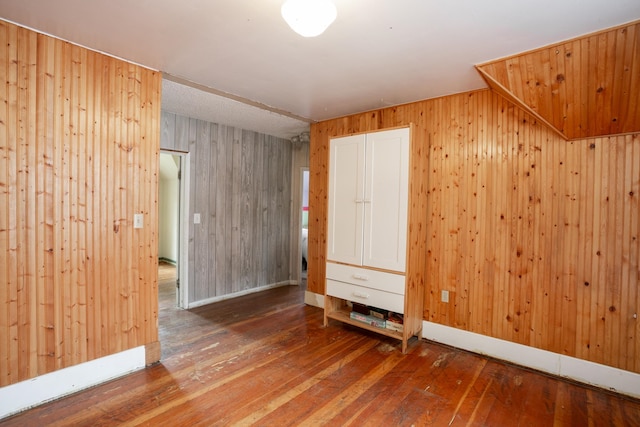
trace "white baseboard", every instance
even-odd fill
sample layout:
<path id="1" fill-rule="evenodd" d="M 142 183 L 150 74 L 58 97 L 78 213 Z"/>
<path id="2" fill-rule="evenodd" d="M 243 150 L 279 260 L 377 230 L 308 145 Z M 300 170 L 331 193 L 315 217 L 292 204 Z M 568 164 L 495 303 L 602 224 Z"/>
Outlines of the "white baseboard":
<path id="1" fill-rule="evenodd" d="M 145 367 L 145 347 L 141 346 L 132 349 L 39 376 L 25 381 L 0 388 L 0 419 L 4 418 L 35 406 L 96 385 L 127 374 Z"/>
<path id="2" fill-rule="evenodd" d="M 324 295 L 313 293 L 314 292 L 305 291 L 305 296 L 304 300 L 305 304 L 321 308 L 324 308 Z"/>
<path id="3" fill-rule="evenodd" d="M 519 344 L 474 333 L 426 321 L 423 321 L 422 337 L 427 339 L 480 354 L 489 356 L 515 364 L 587 384 L 607 389 L 636 398 L 640 398 L 640 374 L 624 370 Z"/>
<path id="4" fill-rule="evenodd" d="M 291 280 L 285 281 L 263 286 L 249 289 L 233 293 L 205 299 L 188 303 L 187 309 L 195 308 L 217 302 L 238 297 L 279 287 L 292 285 Z"/>

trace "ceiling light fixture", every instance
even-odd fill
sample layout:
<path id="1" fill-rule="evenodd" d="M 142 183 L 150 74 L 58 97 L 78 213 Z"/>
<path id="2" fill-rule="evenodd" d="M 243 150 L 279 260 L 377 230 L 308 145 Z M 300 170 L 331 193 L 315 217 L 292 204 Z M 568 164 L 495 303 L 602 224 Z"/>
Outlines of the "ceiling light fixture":
<path id="1" fill-rule="evenodd" d="M 314 37 L 323 33 L 336 18 L 337 14 L 335 5 L 329 0 L 288 0 L 281 6 L 281 12 L 282 16 L 289 26 L 297 33 L 305 37 Z"/>

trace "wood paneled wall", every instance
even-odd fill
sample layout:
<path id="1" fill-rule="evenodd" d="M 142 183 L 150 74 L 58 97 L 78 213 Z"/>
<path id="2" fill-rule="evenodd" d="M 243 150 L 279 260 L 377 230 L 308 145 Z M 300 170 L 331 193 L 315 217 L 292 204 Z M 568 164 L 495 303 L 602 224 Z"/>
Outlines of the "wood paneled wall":
<path id="1" fill-rule="evenodd" d="M 545 121 L 568 139 L 573 139 L 640 132 L 640 106 L 634 101 L 640 93 L 640 20 L 636 22 L 575 39 L 483 64 L 477 67 L 492 88 L 515 100 Z"/>
<path id="2" fill-rule="evenodd" d="M 191 153 L 190 176 L 190 215 L 200 213 L 201 224 L 189 224 L 189 302 L 192 303 L 282 282 L 288 282 L 290 277 L 291 201 L 291 182 L 292 150 L 290 141 L 275 137 L 186 117 L 162 111 L 161 148 Z"/>
<path id="3" fill-rule="evenodd" d="M 11 384 L 86 361 L 157 341 L 157 178 L 161 76 L 157 73 L 0 21 L 0 386 Z M 134 213 L 144 213 L 144 229 L 133 229 Z"/>
<path id="4" fill-rule="evenodd" d="M 566 141 L 530 115 L 489 90 L 484 90 L 394 107 L 313 124 L 311 128 L 309 263 L 308 290 L 324 294 L 324 265 L 326 249 L 327 170 L 329 137 L 415 123 L 426 132 L 416 134 L 428 147 L 427 249 L 424 318 L 430 321 L 640 373 L 640 307 L 640 134 Z M 450 290 L 450 304 L 440 302 L 439 296 L 442 289 Z M 637 97 L 631 97 L 629 103 L 638 103 Z"/>

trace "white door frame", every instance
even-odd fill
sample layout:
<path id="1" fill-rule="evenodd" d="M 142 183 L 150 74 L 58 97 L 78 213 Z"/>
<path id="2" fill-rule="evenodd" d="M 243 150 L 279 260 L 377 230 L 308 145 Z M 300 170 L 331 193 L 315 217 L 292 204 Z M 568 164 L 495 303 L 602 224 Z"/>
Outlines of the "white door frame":
<path id="1" fill-rule="evenodd" d="M 178 226 L 179 230 L 178 249 L 178 278 L 180 286 L 176 295 L 177 306 L 184 309 L 188 308 L 189 301 L 188 298 L 188 290 L 189 286 L 188 279 L 189 264 L 188 266 L 189 255 L 188 251 L 189 247 L 189 215 L 190 165 L 190 153 L 161 149 L 160 153 L 179 157 L 180 161 L 179 198 L 179 222 Z"/>
<path id="2" fill-rule="evenodd" d="M 180 286 L 178 294 L 178 307 L 185 309 L 189 307 L 189 285 L 188 281 L 189 275 L 188 273 L 189 269 L 189 233 L 190 217 L 189 206 L 190 184 L 190 153 L 181 152 L 177 153 L 180 157 L 181 178 L 179 181 L 180 185 L 179 198 L 179 253 L 180 265 L 179 274 Z"/>

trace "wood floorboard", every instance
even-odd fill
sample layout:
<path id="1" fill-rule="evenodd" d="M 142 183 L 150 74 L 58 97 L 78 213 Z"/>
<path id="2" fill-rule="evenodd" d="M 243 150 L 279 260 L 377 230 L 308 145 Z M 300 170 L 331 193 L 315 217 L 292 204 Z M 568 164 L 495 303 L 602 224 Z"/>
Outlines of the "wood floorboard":
<path id="1" fill-rule="evenodd" d="M 640 426 L 640 401 L 598 389 L 584 386 L 427 341 L 411 340 L 407 354 L 400 353 L 400 342 L 335 322 L 325 329 L 321 309 L 304 305 L 304 288 L 297 286 L 282 287 L 189 310 L 175 309 L 175 278 L 168 275 L 160 281 L 160 335 L 162 346 L 162 362 L 124 377 L 38 407 L 1 421 L 0 426 L 226 426 L 230 425 L 289 426 L 425 426 Z"/>

